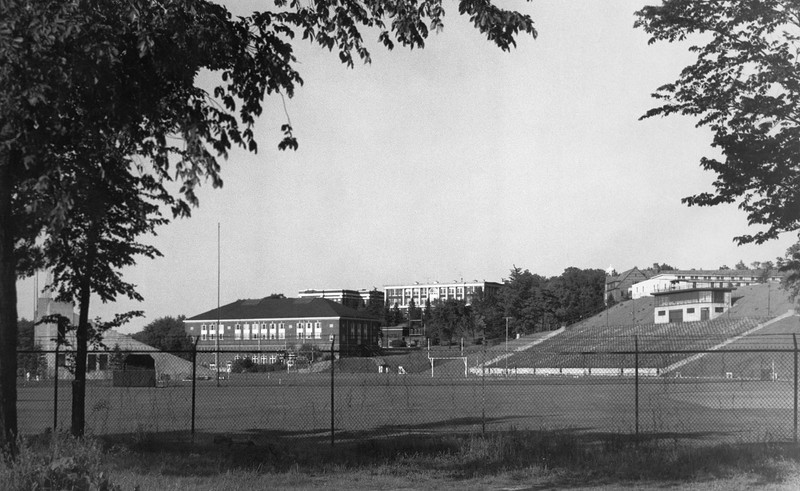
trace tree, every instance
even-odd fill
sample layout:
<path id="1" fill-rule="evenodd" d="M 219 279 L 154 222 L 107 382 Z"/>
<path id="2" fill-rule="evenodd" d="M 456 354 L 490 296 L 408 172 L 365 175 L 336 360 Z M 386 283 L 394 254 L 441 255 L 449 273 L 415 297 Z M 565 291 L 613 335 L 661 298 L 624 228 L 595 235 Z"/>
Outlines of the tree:
<path id="1" fill-rule="evenodd" d="M 780 271 L 784 272 L 784 277 L 782 281 L 781 286 L 789 295 L 792 299 L 797 300 L 800 295 L 800 241 L 789 247 L 783 258 L 777 258 L 777 262 L 776 266 Z"/>
<path id="2" fill-rule="evenodd" d="M 193 345 L 191 338 L 185 333 L 183 321 L 186 317 L 182 315 L 176 317 L 169 316 L 157 318 L 145 326 L 143 330 L 132 335 L 136 340 L 156 348 L 162 351 L 171 352 L 177 356 L 190 360 L 192 355 Z"/>
<path id="3" fill-rule="evenodd" d="M 91 161 L 91 155 L 84 155 L 80 162 L 62 164 L 62 170 L 69 169 L 62 181 L 62 185 L 75 187 L 72 203 L 65 216 L 71 225 L 51 231 L 42 247 L 45 265 L 52 269 L 53 284 L 46 287 L 56 291 L 58 300 L 72 302 L 78 305 L 79 319 L 75 331 L 75 374 L 72 393 L 72 434 L 79 437 L 83 435 L 85 423 L 85 388 L 88 347 L 92 329 L 99 340 L 111 324 L 97 322 L 91 327 L 89 323 L 90 298 L 92 294 L 98 295 L 103 302 L 114 301 L 120 294 L 135 300 L 142 300 L 134 285 L 122 280 L 122 267 L 134 265 L 138 256 L 151 258 L 161 255 L 155 248 L 137 241 L 139 236 L 154 232 L 156 226 L 164 223 L 157 205 L 149 200 L 148 180 L 134 176 L 128 172 L 128 166 L 119 164 L 109 155 L 110 161 Z M 125 317 L 141 314 L 133 311 Z"/>
<path id="4" fill-rule="evenodd" d="M 698 126 L 708 126 L 713 133 L 712 145 L 718 149 L 721 157 L 703 157 L 701 167 L 717 174 L 713 192 L 705 192 L 682 199 L 689 206 L 710 206 L 739 201 L 739 208 L 747 214 L 749 224 L 767 227 L 753 235 L 746 234 L 735 237 L 737 244 L 760 243 L 778 237 L 780 233 L 800 230 L 800 72 L 796 58 L 800 45 L 800 4 L 778 0 L 727 2 L 698 2 L 690 0 L 665 0 L 661 6 L 648 6 L 637 12 L 636 25 L 651 35 L 650 42 L 683 40 L 694 35 L 700 42 L 689 49 L 698 55 L 696 61 L 683 69 L 677 81 L 659 87 L 654 97 L 664 104 L 647 112 L 642 118 L 680 114 L 698 118 Z"/>
<path id="5" fill-rule="evenodd" d="M 390 50 L 396 44 L 423 48 L 430 28 L 441 29 L 444 10 L 439 1 L 407 2 L 371 2 L 318 0 L 309 6 L 275 0 L 276 11 L 259 11 L 248 17 L 233 19 L 225 8 L 204 0 L 61 2 L 54 0 L 6 1 L 0 24 L 0 301 L 0 419 L 3 443 L 12 445 L 16 434 L 16 292 L 15 277 L 31 271 L 42 234 L 57 237 L 87 211 L 73 212 L 73 203 L 84 203 L 89 194 L 77 184 L 84 164 L 88 173 L 116 166 L 143 180 L 109 183 L 109 188 L 137 184 L 136 190 L 169 205 L 175 216 L 188 216 L 196 201 L 195 188 L 207 179 L 220 186 L 218 157 L 226 157 L 233 144 L 256 152 L 253 125 L 262 111 L 263 96 L 278 92 L 291 97 L 302 80 L 294 67 L 292 43 L 296 33 L 332 51 L 335 47 L 342 62 L 353 67 L 354 55 L 367 62 L 370 58 L 359 29 L 376 28 L 379 41 Z M 460 0 L 459 13 L 469 16 L 474 26 L 504 51 L 515 45 L 516 34 L 537 35 L 530 17 L 497 8 L 486 0 Z M 93 251 L 89 246 L 80 257 L 84 267 L 79 296 L 94 288 Z M 196 74 L 203 69 L 218 73 L 221 80 L 210 95 L 195 85 Z M 289 123 L 285 125 L 279 149 L 298 148 Z M 103 234 L 89 226 L 81 240 L 86 245 Z M 181 191 L 176 199 L 166 191 L 169 181 L 177 181 Z M 66 259 L 60 250 L 48 249 L 48 262 Z M 87 330 L 87 319 L 80 320 L 78 333 Z M 67 281 L 53 286 L 66 293 Z M 121 153 L 136 156 L 137 160 L 119 158 Z M 75 179 L 61 179 L 76 171 Z M 114 261 L 131 259 L 121 254 Z M 122 286 L 124 295 L 135 292 Z M 183 144 L 171 144 L 176 136 Z M 100 180 L 112 179 L 101 173 Z"/>
<path id="6" fill-rule="evenodd" d="M 739 270 L 746 270 L 748 269 L 746 264 L 741 260 L 738 260 L 740 261 L 736 264 L 734 269 Z"/>
<path id="7" fill-rule="evenodd" d="M 395 303 L 390 312 L 389 319 L 389 326 L 396 326 L 402 323 L 404 319 L 404 316 L 397 303 Z"/>
<path id="8" fill-rule="evenodd" d="M 368 315 L 377 319 L 381 319 L 383 315 L 383 305 L 379 302 L 372 300 L 368 300 L 364 306 L 364 310 Z M 377 292 L 377 289 L 373 289 L 374 292 Z"/>

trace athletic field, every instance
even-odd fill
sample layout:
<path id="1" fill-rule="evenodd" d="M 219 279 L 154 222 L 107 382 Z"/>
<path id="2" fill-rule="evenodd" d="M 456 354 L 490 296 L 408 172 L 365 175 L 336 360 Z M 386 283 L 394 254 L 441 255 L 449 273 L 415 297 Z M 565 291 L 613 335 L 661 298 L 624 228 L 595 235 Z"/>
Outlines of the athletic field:
<path id="1" fill-rule="evenodd" d="M 545 378 L 431 378 L 429 374 L 400 375 L 370 374 L 335 374 L 333 423 L 339 438 L 383 436 L 391 434 L 520 429 L 567 429 L 581 432 L 634 434 L 637 428 L 637 400 L 634 379 L 617 377 Z M 640 433 L 703 441 L 771 441 L 792 440 L 795 431 L 793 382 L 780 380 L 768 381 L 704 380 L 658 378 L 640 380 L 638 388 L 638 429 Z M 285 436 L 295 437 L 329 435 L 331 426 L 331 397 L 330 374 L 269 373 L 233 375 L 217 387 L 215 381 L 197 381 L 194 428 L 200 433 L 250 434 L 250 438 Z M 174 382 L 171 386 L 159 388 L 122 388 L 89 382 L 86 401 L 87 431 L 94 434 L 153 432 L 189 432 L 191 428 L 192 399 L 191 382 Z M 53 385 L 32 385 L 18 387 L 19 429 L 24 434 L 38 433 L 53 425 Z M 60 381 L 58 428 L 69 428 L 71 396 L 69 381 Z"/>

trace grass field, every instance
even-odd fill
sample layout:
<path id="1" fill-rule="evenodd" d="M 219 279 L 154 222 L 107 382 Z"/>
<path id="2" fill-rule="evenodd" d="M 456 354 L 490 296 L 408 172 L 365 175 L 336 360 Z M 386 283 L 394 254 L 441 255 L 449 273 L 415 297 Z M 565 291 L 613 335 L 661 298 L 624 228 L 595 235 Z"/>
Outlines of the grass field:
<path id="1" fill-rule="evenodd" d="M 513 429 L 541 430 L 566 429 L 595 434 L 632 433 L 636 430 L 636 389 L 632 378 L 528 378 L 524 379 L 432 378 L 428 375 L 337 374 L 334 390 L 334 427 L 338 439 L 373 437 L 410 433 L 480 432 Z M 642 379 L 639 384 L 638 424 L 639 432 L 699 441 L 787 441 L 793 438 L 793 385 L 788 381 L 757 381 L 670 379 Z M 298 437 L 328 434 L 331 426 L 330 374 L 235 374 L 218 388 L 213 381 L 197 383 L 195 428 L 198 432 L 246 435 L 254 441 L 282 435 Z M 189 383 L 162 388 L 118 388 L 100 385 L 88 385 L 86 407 L 88 432 L 97 435 L 131 433 L 189 432 L 191 425 L 191 388 Z M 36 434 L 53 425 L 53 387 L 19 387 L 19 425 L 21 434 Z M 71 389 L 66 383 L 59 393 L 59 428 L 69 427 Z"/>

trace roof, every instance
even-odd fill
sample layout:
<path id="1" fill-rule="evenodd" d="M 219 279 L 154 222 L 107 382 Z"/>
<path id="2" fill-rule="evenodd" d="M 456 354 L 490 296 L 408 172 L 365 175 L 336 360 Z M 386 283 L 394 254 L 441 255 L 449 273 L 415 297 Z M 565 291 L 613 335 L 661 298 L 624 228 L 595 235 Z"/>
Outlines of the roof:
<path id="1" fill-rule="evenodd" d="M 618 282 L 622 282 L 635 272 L 637 272 L 647 279 L 651 278 L 646 271 L 639 270 L 636 266 L 615 276 L 606 276 L 606 283 L 608 284 Z"/>
<path id="2" fill-rule="evenodd" d="M 729 292 L 734 290 L 734 288 L 728 287 L 693 287 L 691 288 L 680 288 L 658 291 L 654 291 L 650 293 L 654 296 L 660 296 L 677 293 L 681 293 L 695 291 L 722 291 Z"/>
<path id="3" fill-rule="evenodd" d="M 213 309 L 186 319 L 188 321 L 206 320 L 263 319 L 301 318 L 318 317 L 322 318 L 337 317 L 342 317 L 364 319 L 375 319 L 366 312 L 356 310 L 328 299 L 320 298 L 272 298 L 266 297 L 261 299 L 251 299 L 239 300 L 223 306 L 218 309 Z"/>
<path id="4" fill-rule="evenodd" d="M 667 274 L 703 276 L 740 276 L 760 277 L 765 274 L 765 270 L 761 269 L 751 270 L 753 269 L 725 269 L 723 270 L 681 270 L 663 271 L 662 274 Z M 768 276 L 772 277 L 783 276 L 783 273 L 776 269 L 768 271 Z"/>

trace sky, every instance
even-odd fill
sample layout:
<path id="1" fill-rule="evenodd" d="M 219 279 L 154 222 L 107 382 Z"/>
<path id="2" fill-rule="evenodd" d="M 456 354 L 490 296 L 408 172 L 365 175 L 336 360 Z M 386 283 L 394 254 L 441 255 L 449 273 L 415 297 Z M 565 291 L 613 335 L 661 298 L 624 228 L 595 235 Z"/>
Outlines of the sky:
<path id="1" fill-rule="evenodd" d="M 202 188 L 192 218 L 173 221 L 147 240 L 165 255 L 124 270 L 125 279 L 137 285 L 144 302 L 122 300 L 104 305 L 94 298 L 90 316 L 110 319 L 116 313 L 142 309 L 146 314 L 121 330 L 134 333 L 159 316 L 195 315 L 217 307 L 218 252 L 220 304 L 277 293 L 292 297 L 305 288 L 358 289 L 413 282 L 468 280 L 502 281 L 514 266 L 545 276 L 558 275 L 569 267 L 625 270 L 658 262 L 689 270 L 776 259 L 798 238 L 791 234 L 762 245 L 736 246 L 732 237 L 755 231 L 735 205 L 708 208 L 686 207 L 680 198 L 711 190 L 715 175 L 699 168 L 701 156 L 715 156 L 710 132 L 684 116 L 638 120 L 656 101 L 649 96 L 658 86 L 674 81 L 683 67 L 694 61 L 685 44 L 648 44 L 647 34 L 633 27 L 635 13 L 646 1 L 537 0 L 500 2 L 504 8 L 513 8 L 532 15 L 539 38 L 519 37 L 517 48 L 505 53 L 488 41 L 458 14 L 456 1 L 446 1 L 445 30 L 429 37 L 425 49 L 387 51 L 376 43 L 378 32 L 363 33 L 371 45 L 372 63 L 350 69 L 340 63 L 336 54 L 299 40 L 295 45 L 298 68 L 305 82 L 290 99 L 270 97 L 255 129 L 260 143 L 257 155 L 236 149 L 222 165 L 223 189 Z M 35 293 L 32 278 L 18 282 L 19 317 L 32 318 Z M 282 152 L 276 148 L 289 115 L 300 149 Z M 267 2 L 228 2 L 233 13 L 246 14 Z M 211 74 L 203 74 L 200 83 L 210 84 Z"/>

